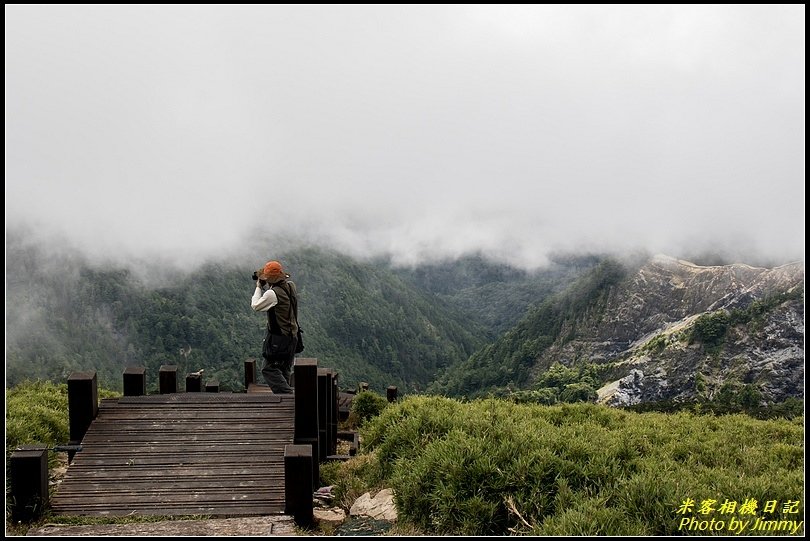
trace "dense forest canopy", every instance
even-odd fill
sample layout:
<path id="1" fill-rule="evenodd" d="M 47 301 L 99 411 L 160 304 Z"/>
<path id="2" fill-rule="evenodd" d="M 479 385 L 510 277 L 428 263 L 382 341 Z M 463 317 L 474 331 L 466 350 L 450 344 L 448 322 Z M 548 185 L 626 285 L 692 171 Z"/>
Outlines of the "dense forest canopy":
<path id="1" fill-rule="evenodd" d="M 253 269 L 227 262 L 210 262 L 189 272 L 166 272 L 158 286 L 147 282 L 124 266 L 94 264 L 75 252 L 51 253 L 19 236 L 7 235 L 7 386 L 27 379 L 64 381 L 72 371 L 96 369 L 103 387 L 120 390 L 123 367 L 130 365 L 146 366 L 148 388 L 157 389 L 157 371 L 162 364 L 178 364 L 179 374 L 205 369 L 205 377 L 219 379 L 224 389 L 241 390 L 244 359 L 259 356 L 266 318 L 248 307 L 254 285 L 250 278 Z M 379 390 L 394 384 L 406 392 L 425 390 L 441 370 L 465 360 L 520 319 L 529 308 L 596 264 L 596 257 L 562 259 L 543 270 L 529 272 L 492 262 L 479 255 L 412 268 L 396 268 L 384 259 L 359 261 L 332 251 L 311 247 L 289 250 L 276 256 L 285 263 L 300 291 L 300 320 L 307 350 L 301 355 L 318 358 L 322 365 L 338 369 L 341 387 L 352 387 L 364 380 Z"/>

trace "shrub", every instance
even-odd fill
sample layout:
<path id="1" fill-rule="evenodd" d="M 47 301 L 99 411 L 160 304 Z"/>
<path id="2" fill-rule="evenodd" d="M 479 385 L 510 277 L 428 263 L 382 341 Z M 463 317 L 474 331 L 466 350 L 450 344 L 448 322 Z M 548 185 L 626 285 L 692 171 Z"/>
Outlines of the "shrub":
<path id="1" fill-rule="evenodd" d="M 559 391 L 555 388 L 545 387 L 543 388 L 534 390 L 516 391 L 509 395 L 509 399 L 520 404 L 532 404 L 553 405 L 559 401 Z"/>
<path id="2" fill-rule="evenodd" d="M 354 426 L 361 426 L 368 420 L 379 415 L 388 405 L 387 399 L 371 391 L 362 391 L 354 397 L 352 402 L 350 416 L 351 414 L 350 424 Z"/>
<path id="3" fill-rule="evenodd" d="M 593 386 L 586 383 L 575 383 L 566 385 L 560 394 L 560 402 L 595 402 L 597 398 L 597 393 Z"/>
<path id="4" fill-rule="evenodd" d="M 777 500 L 803 500 L 803 419 L 760 421 L 740 414 L 717 417 L 690 414 L 633 413 L 592 404 L 566 404 L 555 406 L 521 405 L 505 400 L 490 399 L 464 403 L 439 397 L 410 397 L 385 410 L 362 429 L 369 462 L 363 467 L 367 481 L 394 487 L 401 520 L 434 534 L 498 535 L 521 533 L 544 535 L 679 535 L 677 507 L 684 499 Z"/>
<path id="5" fill-rule="evenodd" d="M 719 351 L 719 349 L 724 343 L 731 319 L 728 312 L 724 310 L 720 310 L 715 312 L 704 314 L 697 318 L 694 323 L 692 329 L 692 341 L 696 341 L 701 342 L 708 351 L 713 352 Z"/>
<path id="6" fill-rule="evenodd" d="M 641 348 L 645 351 L 655 354 L 662 352 L 666 348 L 668 341 L 667 336 L 663 334 L 659 334 L 650 340 Z"/>

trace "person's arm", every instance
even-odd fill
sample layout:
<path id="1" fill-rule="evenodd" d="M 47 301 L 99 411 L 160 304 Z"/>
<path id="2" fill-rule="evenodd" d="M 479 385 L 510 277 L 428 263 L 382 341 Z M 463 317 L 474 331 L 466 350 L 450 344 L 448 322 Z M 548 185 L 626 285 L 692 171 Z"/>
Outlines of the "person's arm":
<path id="1" fill-rule="evenodd" d="M 251 307 L 254 311 L 261 312 L 266 312 L 278 303 L 277 297 L 274 291 L 270 288 L 266 291 L 263 292 L 262 288 L 257 284 L 255 291 L 251 300 Z"/>

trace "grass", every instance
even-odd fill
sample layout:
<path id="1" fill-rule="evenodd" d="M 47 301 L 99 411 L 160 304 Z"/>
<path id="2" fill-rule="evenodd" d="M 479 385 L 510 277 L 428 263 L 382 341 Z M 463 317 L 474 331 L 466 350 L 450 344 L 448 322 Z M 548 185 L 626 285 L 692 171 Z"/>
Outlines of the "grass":
<path id="1" fill-rule="evenodd" d="M 49 447 L 68 443 L 69 439 L 67 384 L 56 384 L 45 381 L 26 381 L 10 389 L 6 389 L 6 459 L 8 460 L 13 450 L 22 445 L 43 444 Z M 24 535 L 33 525 L 13 524 L 7 519 L 7 532 L 13 535 Z M 120 393 L 99 389 L 99 398 L 120 397 Z M 58 464 L 57 453 L 49 451 L 49 469 Z M 47 522 L 53 522 L 59 518 L 47 517 Z M 8 497 L 6 501 L 8 519 Z"/>
<path id="2" fill-rule="evenodd" d="M 6 389 L 6 448 L 7 452 L 21 445 L 38 443 L 50 446 L 68 443 L 69 435 L 67 384 L 56 384 L 45 381 L 26 381 L 10 389 Z M 99 389 L 99 398 L 120 397 L 120 393 Z"/>
<path id="3" fill-rule="evenodd" d="M 585 403 L 556 406 L 521 405 L 494 399 L 466 403 L 439 397 L 411 397 L 385 410 L 365 425 L 363 432 L 366 452 L 358 466 L 342 465 L 343 484 L 358 493 L 368 486 L 393 486 L 400 518 L 420 531 L 438 534 L 499 535 L 514 533 L 540 535 L 679 535 L 677 505 L 689 498 L 697 500 L 775 501 L 803 500 L 803 419 L 759 421 L 744 415 L 710 416 L 692 414 L 634 413 Z M 777 511 L 774 515 L 758 515 L 768 519 L 791 520 L 798 517 Z"/>
<path id="4" fill-rule="evenodd" d="M 678 507 L 689 498 L 698 503 L 755 500 L 761 503 L 756 516 L 768 520 L 794 520 L 804 516 L 804 418 L 759 420 L 740 414 L 716 416 L 684 411 L 673 413 L 639 413 L 591 404 L 529 405 L 498 399 L 463 402 L 440 397 L 411 396 L 365 417 L 362 427 L 363 453 L 353 460 L 321 465 L 322 484 L 334 486 L 335 503 L 346 509 L 364 492 L 393 487 L 399 514 L 398 531 L 432 534 L 497 535 L 678 535 L 690 532 L 679 531 Z M 38 442 L 51 445 L 68 441 L 66 385 L 28 383 L 7 391 L 7 450 L 21 444 Z M 48 517 L 43 522 L 97 524 L 99 519 Z M 101 519 L 112 523 L 159 520 L 159 516 Z M 29 527 L 8 525 L 10 534 L 23 535 Z M 783 503 L 799 501 L 795 514 L 784 510 Z M 779 502 L 773 513 L 764 513 L 765 502 Z M 370 412 L 379 401 L 369 399 Z M 694 512 L 689 517 L 707 518 Z"/>

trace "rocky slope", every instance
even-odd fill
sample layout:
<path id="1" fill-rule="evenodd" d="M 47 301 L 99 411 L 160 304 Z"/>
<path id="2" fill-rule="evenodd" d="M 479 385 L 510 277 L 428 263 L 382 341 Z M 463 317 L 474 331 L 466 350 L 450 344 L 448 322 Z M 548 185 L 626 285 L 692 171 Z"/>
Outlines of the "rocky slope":
<path id="1" fill-rule="evenodd" d="M 567 365 L 589 362 L 605 365 L 609 382 L 598 391 L 600 402 L 612 405 L 627 405 L 662 399 L 680 400 L 698 397 L 712 398 L 725 387 L 752 383 L 763 402 L 780 401 L 790 396 L 803 396 L 804 360 L 804 264 L 796 263 L 768 269 L 739 264 L 705 267 L 663 256 L 656 256 L 609 290 L 601 302 L 593 304 L 584 315 L 569 323 L 552 346 L 545 350 L 534 366 L 540 370 L 557 362 Z M 708 338 L 695 331 L 696 323 Z"/>

